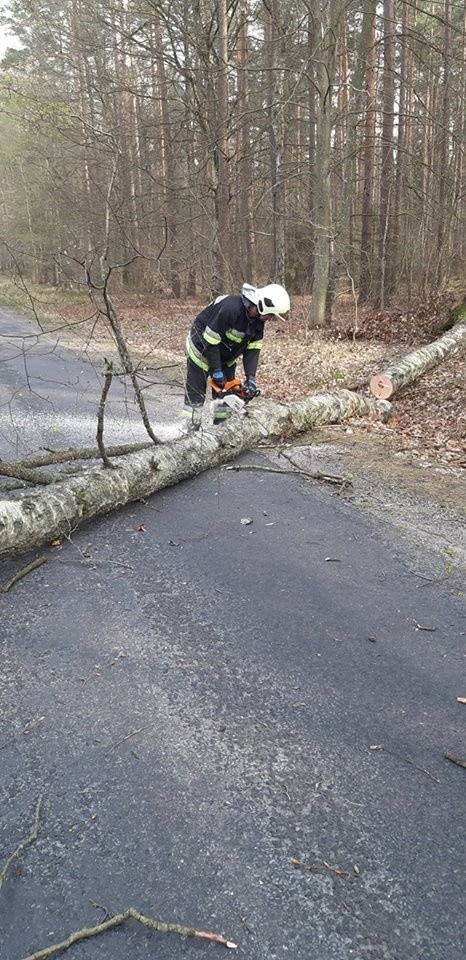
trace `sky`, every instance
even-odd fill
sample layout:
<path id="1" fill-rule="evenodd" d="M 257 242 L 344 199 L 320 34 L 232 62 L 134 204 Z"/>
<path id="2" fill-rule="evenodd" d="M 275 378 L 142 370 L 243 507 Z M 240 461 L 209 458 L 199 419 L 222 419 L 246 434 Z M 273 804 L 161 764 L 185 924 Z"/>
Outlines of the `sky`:
<path id="1" fill-rule="evenodd" d="M 12 45 L 11 39 L 7 36 L 6 29 L 0 25 L 0 56 L 3 56 L 6 48 L 10 45 Z"/>
<path id="2" fill-rule="evenodd" d="M 2 57 L 5 51 L 9 46 L 16 47 L 19 45 L 15 39 L 8 35 L 7 28 L 0 24 L 0 57 Z M 6 12 L 6 3 L 0 3 L 0 12 Z"/>

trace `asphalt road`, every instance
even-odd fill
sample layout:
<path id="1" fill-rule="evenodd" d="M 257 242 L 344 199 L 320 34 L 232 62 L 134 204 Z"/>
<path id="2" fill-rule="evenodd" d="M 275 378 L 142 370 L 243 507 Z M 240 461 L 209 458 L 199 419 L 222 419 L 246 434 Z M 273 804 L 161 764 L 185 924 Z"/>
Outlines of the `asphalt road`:
<path id="1" fill-rule="evenodd" d="M 0 597 L 0 868 L 32 830 L 37 797 L 43 795 L 38 834 L 10 866 L 0 893 L 0 955 L 3 960 L 20 959 L 131 905 L 152 917 L 220 932 L 239 945 L 234 955 L 252 960 L 349 960 L 456 960 L 465 953 L 465 770 L 443 758 L 446 751 L 464 759 L 465 708 L 456 698 L 466 695 L 464 598 L 462 592 L 419 576 L 425 558 L 408 552 L 400 534 L 301 478 L 256 471 L 215 470 L 111 515 L 76 533 L 61 549 L 46 549 L 47 562 Z M 134 923 L 75 945 L 65 956 L 88 960 L 221 956 L 223 947 L 145 930 Z M 2 584 L 29 558 L 1 563 Z M 240 463 L 267 464 L 265 458 L 251 454 Z"/>
<path id="2" fill-rule="evenodd" d="M 68 348 L 69 336 L 63 331 L 43 333 L 35 323 L 0 307 L 0 457 L 20 457 L 43 446 L 55 448 L 95 446 L 97 411 L 103 384 L 104 355 L 95 355 L 84 339 L 81 348 L 76 353 Z M 106 405 L 104 437 L 108 445 L 121 442 L 122 438 L 130 443 L 148 440 L 130 384 L 115 377 L 112 383 Z M 175 436 L 180 427 L 181 392 L 178 386 L 170 387 L 167 380 L 149 370 L 143 388 L 148 410 L 158 436 L 163 439 Z M 107 358 L 117 362 L 115 350 L 104 353 Z M 88 361 L 91 352 L 93 362 Z"/>

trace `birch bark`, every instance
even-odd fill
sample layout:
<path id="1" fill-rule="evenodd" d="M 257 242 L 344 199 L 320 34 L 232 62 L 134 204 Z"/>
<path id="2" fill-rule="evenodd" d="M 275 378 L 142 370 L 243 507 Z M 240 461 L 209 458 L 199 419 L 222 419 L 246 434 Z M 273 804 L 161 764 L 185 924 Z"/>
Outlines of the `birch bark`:
<path id="1" fill-rule="evenodd" d="M 156 446 L 116 459 L 112 469 L 95 467 L 24 496 L 3 500 L 0 504 L 0 558 L 26 551 L 65 535 L 70 536 L 81 524 L 127 503 L 138 500 L 228 461 L 256 445 L 263 435 L 289 436 L 323 423 L 334 423 L 351 416 L 376 415 L 384 418 L 388 416 L 390 405 L 346 390 L 314 396 L 289 404 L 258 402 L 250 416 L 236 418 L 224 426 L 200 431 L 174 442 Z"/>

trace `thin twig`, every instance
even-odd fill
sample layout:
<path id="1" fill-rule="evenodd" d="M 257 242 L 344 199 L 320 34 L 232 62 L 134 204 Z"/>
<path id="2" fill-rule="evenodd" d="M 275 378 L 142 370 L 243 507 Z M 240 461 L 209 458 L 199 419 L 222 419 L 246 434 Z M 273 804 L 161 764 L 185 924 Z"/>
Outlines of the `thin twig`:
<path id="1" fill-rule="evenodd" d="M 381 744 L 376 747 L 377 750 L 382 750 L 394 757 L 414 767 L 418 771 L 423 773 L 430 778 L 440 785 L 441 781 L 424 768 L 419 766 L 409 759 L 400 755 Z"/>
<path id="2" fill-rule="evenodd" d="M 287 798 L 291 803 L 292 801 L 292 797 L 289 791 L 288 786 L 284 783 L 283 782 L 282 786 L 285 794 Z"/>
<path id="3" fill-rule="evenodd" d="M 105 468 L 112 468 L 112 464 L 107 454 L 103 438 L 104 430 L 104 423 L 105 407 L 108 394 L 112 382 L 113 374 L 113 366 L 111 362 L 106 361 L 105 377 L 98 409 L 96 441 Z"/>
<path id="4" fill-rule="evenodd" d="M 159 442 L 152 429 L 143 397 L 139 385 L 136 372 L 121 328 L 120 322 L 109 291 L 110 270 L 108 270 L 102 289 L 102 296 L 106 307 L 105 314 L 109 321 L 110 325 L 125 372 L 129 375 L 132 383 L 136 399 L 141 415 L 144 426 L 151 440 L 157 445 Z"/>
<path id="5" fill-rule="evenodd" d="M 93 447 L 77 448 L 70 448 L 66 450 L 55 450 L 43 447 L 44 453 L 32 455 L 27 457 L 21 461 L 9 461 L 8 465 L 11 471 L 17 468 L 29 469 L 48 465 L 65 463 L 76 460 L 97 460 L 100 455 L 98 449 Z M 116 457 L 121 456 L 151 447 L 153 443 L 146 441 L 141 443 L 113 445 L 108 447 L 106 452 L 109 457 Z"/>
<path id="6" fill-rule="evenodd" d="M 295 467 L 293 469 L 268 467 L 259 465 L 245 464 L 247 465 L 236 465 L 228 466 L 224 469 L 232 471 L 251 470 L 282 474 L 300 475 L 308 478 L 341 485 L 351 484 L 349 480 L 341 476 L 335 475 L 324 474 L 320 472 L 311 472 Z"/>
<path id="7" fill-rule="evenodd" d="M 308 872 L 321 872 L 322 867 L 331 872 L 336 876 L 341 877 L 351 877 L 350 873 L 332 865 L 325 860 L 318 864 L 306 864 L 299 860 L 294 858 L 289 858 L 293 866 L 301 868 Z"/>
<path id="8" fill-rule="evenodd" d="M 17 465 L 2 461 L 0 465 L 0 475 L 21 480 L 28 485 L 49 485 L 57 482 L 60 478 L 59 474 L 54 473 L 40 472 L 37 470 L 24 468 Z"/>
<path id="9" fill-rule="evenodd" d="M 457 765 L 466 769 L 466 761 L 456 757 L 452 754 L 448 752 L 446 752 L 445 754 L 444 752 L 444 757 Z"/>
<path id="10" fill-rule="evenodd" d="M 107 756 L 120 745 L 134 736 L 148 729 L 148 728 L 154 724 L 148 724 L 146 725 L 134 730 L 127 735 L 121 738 L 113 743 L 110 748 L 106 751 L 105 756 Z"/>
<path id="11" fill-rule="evenodd" d="M 278 455 L 283 457 L 294 467 L 306 476 L 309 476 L 310 478 L 332 483 L 352 486 L 351 478 L 338 475 L 328 474 L 318 471 L 314 472 L 310 471 L 302 470 L 289 454 L 287 454 L 282 450 Z"/>
<path id="12" fill-rule="evenodd" d="M 43 555 L 32 561 L 20 570 L 8 581 L 0 588 L 3 593 L 7 593 L 11 588 L 17 582 L 35 569 L 47 562 L 47 557 Z"/>
<path id="13" fill-rule="evenodd" d="M 44 716 L 39 716 L 38 718 L 32 719 L 26 723 L 22 730 L 17 732 L 8 740 L 0 744 L 0 749 L 3 749 L 8 746 L 15 742 L 20 731 L 24 735 L 28 735 L 38 724 L 43 722 L 45 718 Z"/>
<path id="14" fill-rule="evenodd" d="M 217 933 L 199 930 L 183 925 L 155 920 L 142 914 L 131 906 L 125 911 L 93 927 L 83 928 L 70 934 L 65 940 L 30 954 L 23 960 L 45 960 L 55 954 L 66 950 L 74 944 L 84 939 L 91 938 L 123 924 L 129 920 L 134 919 L 149 929 L 164 933 L 175 933 L 181 936 L 192 937 L 218 943 L 233 950 L 238 946 Z"/>
<path id="15" fill-rule="evenodd" d="M 90 903 L 97 909 L 99 909 L 103 911 L 104 916 L 102 922 L 106 920 L 111 918 L 112 914 L 108 909 L 108 908 L 101 904 L 91 899 L 90 898 Z"/>
<path id="16" fill-rule="evenodd" d="M 295 469 L 280 468 L 276 468 L 257 465 L 229 465 L 224 468 L 229 471 L 253 470 L 265 472 L 296 475 L 302 472 Z"/>
<path id="17" fill-rule="evenodd" d="M 40 794 L 37 801 L 36 806 L 33 830 L 29 836 L 19 844 L 7 860 L 0 874 L 0 889 L 1 889 L 5 881 L 9 867 L 14 860 L 18 858 L 25 848 L 35 842 L 38 836 L 40 812 L 42 801 L 42 794 Z"/>

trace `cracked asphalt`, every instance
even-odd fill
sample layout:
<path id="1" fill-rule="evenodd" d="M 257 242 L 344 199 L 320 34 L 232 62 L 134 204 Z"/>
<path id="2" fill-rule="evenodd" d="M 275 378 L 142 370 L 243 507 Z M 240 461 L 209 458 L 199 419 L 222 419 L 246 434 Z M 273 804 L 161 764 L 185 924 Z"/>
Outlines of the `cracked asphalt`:
<path id="1" fill-rule="evenodd" d="M 43 795 L 38 836 L 10 866 L 0 893 L 0 957 L 18 960 L 131 905 L 154 918 L 215 930 L 238 944 L 236 956 L 256 960 L 313 957 L 326 960 L 455 960 L 465 952 L 465 770 L 445 759 L 445 751 L 465 760 L 465 710 L 456 697 L 466 695 L 464 594 L 459 582 L 433 578 L 431 554 L 407 543 L 401 532 L 300 476 L 220 468 L 87 525 L 59 548 L 46 547 L 47 562 L 0 597 L 0 869 L 32 828 L 37 797 Z M 224 947 L 146 930 L 134 923 L 76 944 L 65 954 L 80 960 L 114 960 L 213 956 Z M 2 584 L 30 557 L 1 563 Z M 271 465 L 264 452 L 241 457 L 240 465 Z"/>

